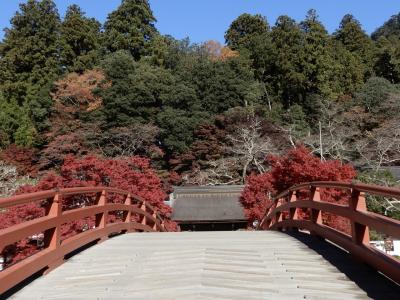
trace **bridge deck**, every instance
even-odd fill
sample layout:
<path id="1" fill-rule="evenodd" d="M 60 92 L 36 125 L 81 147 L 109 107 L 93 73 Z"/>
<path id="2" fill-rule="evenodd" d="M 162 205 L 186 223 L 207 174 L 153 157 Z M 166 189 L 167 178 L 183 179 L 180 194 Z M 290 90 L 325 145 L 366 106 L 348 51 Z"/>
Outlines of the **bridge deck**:
<path id="1" fill-rule="evenodd" d="M 378 274 L 371 276 L 372 272 L 367 268 L 350 263 L 346 255 L 341 254 L 335 257 L 334 250 L 328 248 L 336 248 L 301 234 L 293 236 L 277 232 L 238 232 L 216 232 L 150 233 L 122 235 L 88 249 L 73 257 L 66 263 L 49 274 L 34 281 L 12 296 L 12 299 L 167 299 L 175 300 L 188 299 L 354 299 L 378 298 L 381 296 L 386 299 L 395 298 L 397 287 L 390 284 L 385 285 Z M 367 290 L 361 288 L 345 275 L 342 267 L 351 273 L 357 274 L 361 286 L 366 286 Z M 339 269 L 331 264 L 339 256 Z"/>

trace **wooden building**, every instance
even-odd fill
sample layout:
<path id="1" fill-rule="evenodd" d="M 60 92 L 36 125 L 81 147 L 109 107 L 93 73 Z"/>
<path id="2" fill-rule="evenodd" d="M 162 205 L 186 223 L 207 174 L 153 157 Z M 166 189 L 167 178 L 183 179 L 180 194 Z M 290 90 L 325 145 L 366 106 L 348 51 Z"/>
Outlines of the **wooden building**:
<path id="1" fill-rule="evenodd" d="M 239 202 L 239 198 L 244 186 L 209 186 L 203 187 L 195 186 L 193 187 L 175 187 L 174 192 L 170 195 L 170 199 L 169 203 L 173 209 L 172 219 L 178 223 L 183 231 L 207 231 L 236 230 L 246 228 L 247 224 L 243 209 Z"/>

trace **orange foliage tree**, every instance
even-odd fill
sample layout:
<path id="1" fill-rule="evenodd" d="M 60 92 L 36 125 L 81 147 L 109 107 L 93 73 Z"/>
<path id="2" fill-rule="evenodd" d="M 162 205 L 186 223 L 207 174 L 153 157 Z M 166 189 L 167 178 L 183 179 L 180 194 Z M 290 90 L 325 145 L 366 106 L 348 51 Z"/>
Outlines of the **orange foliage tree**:
<path id="1" fill-rule="evenodd" d="M 86 70 L 83 74 L 73 73 L 68 74 L 65 78 L 61 79 L 55 83 L 55 91 L 51 94 L 52 98 L 57 104 L 56 109 L 67 112 L 86 111 L 92 111 L 98 108 L 102 105 L 102 99 L 92 92 L 97 88 L 103 88 L 108 86 L 111 84 L 105 81 L 105 75 L 103 71 L 96 69 L 98 70 Z"/>
<path id="2" fill-rule="evenodd" d="M 232 50 L 228 47 L 226 46 L 222 46 L 218 41 L 212 40 L 208 40 L 210 41 L 205 42 L 203 46 L 213 60 L 225 61 L 232 57 L 236 57 L 240 54 L 236 51 Z"/>

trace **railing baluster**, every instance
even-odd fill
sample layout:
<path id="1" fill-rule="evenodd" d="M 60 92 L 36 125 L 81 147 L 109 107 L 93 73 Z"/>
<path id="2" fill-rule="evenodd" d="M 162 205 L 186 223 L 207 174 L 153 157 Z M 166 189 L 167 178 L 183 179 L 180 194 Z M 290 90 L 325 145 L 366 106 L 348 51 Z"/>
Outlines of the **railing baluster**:
<path id="1" fill-rule="evenodd" d="M 313 223 L 321 225 L 322 223 L 322 213 L 320 210 L 316 209 L 311 209 L 311 220 Z M 320 189 L 315 187 L 311 187 L 310 192 L 311 190 L 310 196 L 310 200 L 313 201 L 321 201 L 320 190 Z"/>
<path id="2" fill-rule="evenodd" d="M 95 222 L 95 226 L 96 228 L 105 229 L 107 224 L 107 221 L 108 211 L 106 207 L 107 199 L 107 193 L 104 189 L 101 193 L 100 197 L 98 198 L 97 205 L 102 207 L 103 208 L 101 213 L 97 214 L 96 213 Z M 108 239 L 108 236 L 104 235 L 98 242 L 102 242 Z"/>
<path id="3" fill-rule="evenodd" d="M 291 208 L 290 208 L 289 212 L 289 216 L 290 220 L 298 220 L 298 215 L 297 208 L 295 207 Z M 297 201 L 297 193 L 295 190 L 294 192 L 290 192 L 289 197 L 289 202 L 293 202 Z"/>
<path id="4" fill-rule="evenodd" d="M 370 242 L 369 234 L 369 230 L 368 226 L 355 222 L 350 218 L 351 222 L 352 238 L 354 243 L 361 245 L 361 244 L 369 246 L 369 240 Z M 355 189 L 352 189 L 351 199 L 349 204 L 349 208 L 354 211 L 366 212 L 367 210 L 366 202 L 365 198 L 365 194 Z"/>
<path id="5" fill-rule="evenodd" d="M 299 219 L 298 216 L 298 211 L 297 207 L 293 207 L 289 209 L 289 219 L 295 221 Z M 295 202 L 298 200 L 297 197 L 297 192 L 295 191 L 291 192 L 290 192 L 288 196 L 289 196 L 289 201 L 290 203 Z M 290 230 L 293 231 L 298 231 L 298 228 L 296 227 L 290 227 Z"/>
<path id="6" fill-rule="evenodd" d="M 123 222 L 127 224 L 129 228 L 128 227 L 127 232 L 132 232 L 131 225 L 130 227 L 132 216 L 132 212 L 129 210 L 128 210 L 124 212 L 124 217 Z M 131 206 L 132 205 L 132 201 L 131 194 L 128 194 L 125 200 L 124 204 L 127 205 Z"/>

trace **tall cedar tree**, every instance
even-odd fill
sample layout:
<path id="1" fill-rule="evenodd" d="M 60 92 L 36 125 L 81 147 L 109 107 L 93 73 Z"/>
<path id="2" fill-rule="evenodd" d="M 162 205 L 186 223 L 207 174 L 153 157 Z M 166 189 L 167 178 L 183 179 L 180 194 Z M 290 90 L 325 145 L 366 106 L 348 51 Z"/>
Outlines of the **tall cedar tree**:
<path id="1" fill-rule="evenodd" d="M 51 105 L 49 94 L 50 84 L 61 72 L 60 61 L 60 45 L 59 32 L 61 21 L 55 3 L 50 0 L 30 0 L 20 5 L 20 9 L 11 20 L 11 28 L 5 29 L 5 37 L 0 49 L 0 90 L 8 102 L 23 107 L 22 112 L 30 117 L 24 119 L 24 125 L 18 126 L 17 132 L 13 133 L 12 141 L 20 145 L 32 145 L 34 141 L 33 135 L 34 129 L 43 130 L 48 126 L 47 119 Z"/>
<path id="2" fill-rule="evenodd" d="M 395 36 L 400 37 L 400 13 L 396 14 L 398 15 L 394 15 L 380 27 L 374 32 L 373 32 L 371 36 L 373 40 L 377 41 L 378 39 L 382 37 L 386 37 L 387 38 L 391 36 Z"/>
<path id="3" fill-rule="evenodd" d="M 288 108 L 291 104 L 300 102 L 300 97 L 306 78 L 301 65 L 302 61 L 303 43 L 303 35 L 298 24 L 294 20 L 287 16 L 280 16 L 277 20 L 275 25 L 272 29 L 271 34 L 271 40 L 274 46 L 271 58 L 271 63 L 270 70 L 266 73 L 268 74 L 265 78 L 267 84 L 271 87 L 273 92 L 283 103 Z"/>
<path id="4" fill-rule="evenodd" d="M 384 77 L 388 80 L 393 83 L 400 83 L 400 13 L 393 16 L 386 22 L 374 32 L 373 32 L 371 36 L 373 40 L 377 41 L 377 48 L 378 46 L 377 56 L 375 59 L 375 71 L 378 76 Z"/>
<path id="5" fill-rule="evenodd" d="M 252 67 L 254 70 L 255 75 L 257 79 L 263 81 L 264 74 L 266 73 L 268 64 L 270 62 L 271 42 L 269 36 L 269 25 L 265 17 L 258 15 L 242 14 L 235 20 L 231 24 L 225 35 L 225 39 L 227 44 L 231 49 L 240 51 L 242 55 L 248 56 L 252 61 Z"/>
<path id="6" fill-rule="evenodd" d="M 299 23 L 304 35 L 304 48 L 302 54 L 302 63 L 301 63 L 306 80 L 304 83 L 303 90 L 302 101 L 304 101 L 308 94 L 312 94 L 314 93 L 323 95 L 329 97 L 332 93 L 331 86 L 329 80 L 331 77 L 331 70 L 333 63 L 327 46 L 329 41 L 329 36 L 327 31 L 321 22 L 319 21 L 318 16 L 315 10 L 310 10 L 307 15 L 305 20 Z"/>
<path id="7" fill-rule="evenodd" d="M 261 36 L 268 32 L 269 28 L 266 18 L 258 14 L 256 15 L 251 15 L 246 13 L 241 15 L 235 20 L 231 24 L 225 35 L 225 39 L 227 44 L 230 48 L 234 50 L 238 50 L 241 48 L 247 48 L 251 45 L 251 41 L 258 36 Z"/>
<path id="8" fill-rule="evenodd" d="M 120 50 L 128 50 L 135 59 L 135 60 L 139 60 L 141 56 L 149 54 L 151 49 L 151 43 L 158 34 L 154 24 L 156 20 L 151 10 L 148 0 L 122 0 L 121 4 L 116 11 L 112 12 L 108 17 L 104 25 L 104 45 L 107 52 L 114 52 Z"/>
<path id="9" fill-rule="evenodd" d="M 45 86 L 60 73 L 59 54 L 59 30 L 61 22 L 59 16 L 55 3 L 50 0 L 28 0 L 27 3 L 20 4 L 20 9 L 11 20 L 11 28 L 5 29 L 5 37 L 0 49 L 1 65 L 0 82 L 2 83 L 1 87 L 7 99 L 15 99 L 21 104 L 26 100 L 28 95 L 35 93 L 37 94 L 41 87 Z"/>
<path id="10" fill-rule="evenodd" d="M 66 14 L 61 26 L 62 44 L 62 49 L 61 53 L 63 66 L 69 71 L 81 73 L 88 69 L 92 68 L 97 63 L 100 49 L 100 32 L 101 24 L 93 18 L 89 18 L 85 17 L 85 14 L 78 5 L 72 5 L 67 8 Z"/>
<path id="11" fill-rule="evenodd" d="M 372 72 L 372 58 L 374 49 L 374 45 L 372 41 L 362 28 L 360 22 L 351 15 L 347 13 L 343 18 L 340 24 L 339 28 L 334 34 L 335 39 L 341 42 L 347 50 L 355 54 L 363 63 L 365 68 L 364 73 L 366 77 L 371 76 Z"/>

